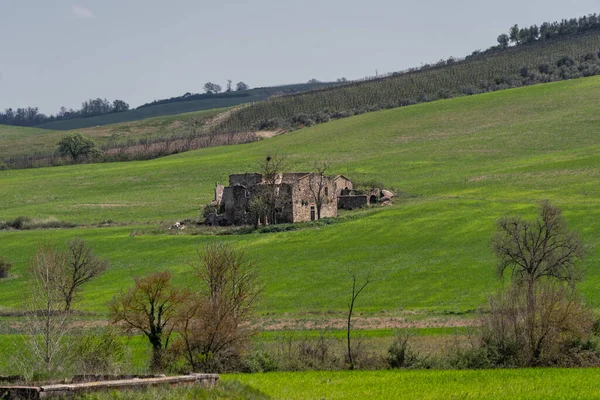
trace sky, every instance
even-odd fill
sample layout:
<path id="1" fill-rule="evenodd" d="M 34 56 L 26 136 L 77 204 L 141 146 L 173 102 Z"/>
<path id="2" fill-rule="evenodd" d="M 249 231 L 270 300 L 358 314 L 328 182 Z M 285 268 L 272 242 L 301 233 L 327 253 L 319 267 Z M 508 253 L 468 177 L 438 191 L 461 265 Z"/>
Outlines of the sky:
<path id="1" fill-rule="evenodd" d="M 515 24 L 525 26 L 600 12 L 600 0 L 451 0 L 301 0 L 0 0 L 0 109 L 35 106 L 45 113 L 56 113 L 60 106 L 79 108 L 82 101 L 92 98 L 123 99 L 133 107 L 153 100 L 177 96 L 187 92 L 202 92 L 203 83 L 211 81 L 225 86 L 228 79 L 245 82 L 254 87 L 303 82 L 313 78 L 326 81 L 344 77 L 352 79 L 405 69 L 452 56 L 461 57 L 496 44 L 496 37 Z"/>

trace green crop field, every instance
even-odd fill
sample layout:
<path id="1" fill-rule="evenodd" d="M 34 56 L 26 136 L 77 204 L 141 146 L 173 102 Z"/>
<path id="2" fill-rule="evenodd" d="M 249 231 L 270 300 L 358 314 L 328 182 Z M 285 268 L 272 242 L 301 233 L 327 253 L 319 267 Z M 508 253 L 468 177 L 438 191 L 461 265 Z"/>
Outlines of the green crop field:
<path id="1" fill-rule="evenodd" d="M 238 381 L 262 392 L 274 399 L 292 399 L 296 400 L 321 399 L 367 399 L 371 400 L 400 399 L 550 399 L 600 399 L 600 369 L 516 369 L 512 370 L 449 371 L 369 371 L 272 373 L 240 375 L 226 375 L 221 378 L 224 382 Z"/>
<path id="2" fill-rule="evenodd" d="M 0 232 L 0 254 L 14 262 L 13 277 L 0 283 L 0 308 L 18 308 L 26 282 L 26 265 L 37 244 L 48 239 L 60 244 L 76 235 L 87 239 L 96 252 L 111 261 L 112 269 L 85 290 L 85 298 L 78 308 L 104 314 L 106 302 L 137 275 L 160 269 L 171 269 L 181 284 L 188 283 L 186 263 L 198 245 L 221 239 L 240 245 L 258 265 L 266 288 L 259 310 L 262 315 L 277 316 L 344 311 L 349 285 L 347 270 L 370 270 L 376 280 L 358 301 L 359 312 L 411 310 L 436 313 L 469 311 L 484 305 L 486 296 L 498 286 L 490 244 L 496 219 L 508 213 L 534 217 L 538 200 L 550 199 L 560 207 L 571 227 L 579 231 L 589 250 L 585 262 L 586 278 L 581 287 L 587 303 L 600 307 L 599 245 L 600 241 L 600 152 L 599 120 L 600 78 L 586 78 L 430 103 L 362 115 L 320 125 L 251 144 L 205 149 L 145 162 L 70 166 L 31 170 L 0 171 L 0 221 L 17 217 L 54 218 L 79 224 L 93 224 L 110 219 L 127 226 L 100 228 Z M 211 200 L 215 182 L 225 183 L 230 173 L 254 171 L 258 159 L 273 151 L 288 155 L 296 170 L 309 169 L 315 160 L 330 160 L 333 173 L 342 173 L 354 179 L 375 178 L 401 194 L 393 206 L 347 214 L 337 223 L 290 232 L 225 236 L 173 235 L 157 229 L 160 224 L 198 216 L 201 206 Z"/>
<path id="3" fill-rule="evenodd" d="M 18 127 L 5 125 L 0 125 L 0 159 L 12 156 L 25 155 L 37 153 L 52 153 L 61 137 L 68 133 L 77 132 L 93 138 L 100 145 L 110 142 L 118 143 L 145 138 L 157 138 L 168 137 L 173 135 L 190 133 L 191 128 L 186 125 L 193 121 L 197 123 L 199 128 L 210 119 L 227 110 L 223 109 L 213 109 L 168 116 L 150 118 L 138 121 L 91 127 L 79 129 L 68 132 L 57 130 Z"/>

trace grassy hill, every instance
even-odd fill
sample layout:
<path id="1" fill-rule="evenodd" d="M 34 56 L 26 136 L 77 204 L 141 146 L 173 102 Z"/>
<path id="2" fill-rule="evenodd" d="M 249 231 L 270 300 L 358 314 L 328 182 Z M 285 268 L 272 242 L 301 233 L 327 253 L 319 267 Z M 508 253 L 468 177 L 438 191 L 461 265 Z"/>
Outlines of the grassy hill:
<path id="1" fill-rule="evenodd" d="M 190 128 L 189 124 L 195 122 L 201 127 L 204 123 L 218 114 L 224 112 L 226 109 L 213 109 L 200 111 L 168 116 L 149 118 L 139 121 L 121 123 L 110 125 L 96 126 L 89 128 L 76 129 L 70 132 L 78 132 L 93 138 L 100 146 L 109 142 L 123 142 L 145 138 L 169 137 L 174 134 L 181 133 Z M 52 130 L 36 128 L 26 128 L 4 125 L 0 125 L 0 158 L 38 153 L 52 153 L 56 148 L 58 141 L 68 132 L 57 130 Z"/>
<path id="2" fill-rule="evenodd" d="M 530 43 L 469 57 L 461 61 L 453 59 L 380 78 L 281 97 L 274 97 L 241 110 L 222 122 L 219 128 L 225 131 L 250 130 L 263 126 L 304 126 L 351 115 L 442 99 L 488 92 L 523 86 L 600 74 L 600 61 L 598 55 L 600 44 L 600 32 L 596 31 L 586 34 L 569 36 L 559 39 Z"/>
<path id="3" fill-rule="evenodd" d="M 265 315 L 338 312 L 345 309 L 349 282 L 346 269 L 370 270 L 377 280 L 365 293 L 358 305 L 360 311 L 393 313 L 402 309 L 440 313 L 477 309 L 497 284 L 490 240 L 496 219 L 510 212 L 533 218 L 538 200 L 549 199 L 561 207 L 570 226 L 578 231 L 589 248 L 585 263 L 586 279 L 581 286 L 587 302 L 600 307 L 600 272 L 595 268 L 599 261 L 600 228 L 595 222 L 600 218 L 600 138 L 597 133 L 600 79 L 594 77 L 440 101 L 361 115 L 305 129 L 251 144 L 206 149 L 145 162 L 70 166 L 34 170 L 0 171 L 0 221 L 22 215 L 39 218 L 53 217 L 77 223 L 95 223 L 108 219 L 132 225 L 112 228 L 82 228 L 61 230 L 0 232 L 0 254 L 15 262 L 14 278 L 0 282 L 0 308 L 17 308 L 26 283 L 26 266 L 36 244 L 50 239 L 59 244 L 77 235 L 88 240 L 99 254 L 111 260 L 112 270 L 87 289 L 82 308 L 104 313 L 106 301 L 123 287 L 131 285 L 131 277 L 158 269 L 171 269 L 180 283 L 186 283 L 187 260 L 194 255 L 195 247 L 216 240 L 225 240 L 242 246 L 260 267 L 266 288 L 260 310 Z M 156 229 L 158 224 L 197 216 L 200 207 L 211 199 L 215 182 L 224 182 L 230 173 L 253 171 L 257 160 L 270 152 L 288 153 L 297 170 L 309 169 L 315 160 L 329 159 L 334 173 L 342 173 L 354 179 L 374 178 L 403 193 L 393 206 L 349 214 L 336 224 L 283 233 L 220 236 L 171 235 Z"/>
<path id="4" fill-rule="evenodd" d="M 200 99 L 176 101 L 162 104 L 149 105 L 125 112 L 105 114 L 100 116 L 57 121 L 47 123 L 36 126 L 38 128 L 54 130 L 72 130 L 141 120 L 149 118 L 222 108 L 226 108 L 242 104 L 264 100 L 272 96 L 287 93 L 293 93 L 327 87 L 337 84 L 332 82 L 295 84 L 261 88 L 256 88 L 241 92 L 222 93 L 217 95 L 203 94 Z"/>

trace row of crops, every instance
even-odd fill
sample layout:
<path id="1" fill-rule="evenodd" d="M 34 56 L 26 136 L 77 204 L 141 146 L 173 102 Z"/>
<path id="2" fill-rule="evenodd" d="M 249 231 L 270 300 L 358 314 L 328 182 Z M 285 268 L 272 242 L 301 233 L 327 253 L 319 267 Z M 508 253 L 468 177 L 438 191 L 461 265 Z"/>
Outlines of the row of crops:
<path id="1" fill-rule="evenodd" d="M 597 56 L 600 46 L 600 32 L 593 32 L 588 34 L 512 47 L 492 54 L 450 63 L 446 65 L 396 74 L 389 77 L 360 82 L 295 95 L 276 97 L 241 108 L 218 126 L 217 130 L 231 132 L 308 125 L 354 114 L 445 98 L 479 93 L 530 84 L 600 74 L 600 61 Z"/>

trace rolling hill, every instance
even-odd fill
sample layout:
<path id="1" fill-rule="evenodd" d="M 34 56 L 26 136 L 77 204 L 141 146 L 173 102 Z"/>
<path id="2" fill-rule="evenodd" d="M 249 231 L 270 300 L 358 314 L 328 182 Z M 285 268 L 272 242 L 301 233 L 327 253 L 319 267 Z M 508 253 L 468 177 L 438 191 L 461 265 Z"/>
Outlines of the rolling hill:
<path id="1" fill-rule="evenodd" d="M 26 128 L 4 125 L 0 125 L 0 159 L 10 157 L 40 153 L 46 154 L 54 152 L 57 144 L 61 137 L 68 133 L 77 132 L 93 138 L 100 146 L 109 143 L 122 143 L 132 140 L 138 140 L 144 138 L 150 138 L 169 137 L 175 134 L 185 133 L 193 128 L 187 125 L 194 124 L 200 129 L 210 120 L 217 115 L 226 111 L 226 109 L 212 109 L 207 110 L 153 118 L 149 118 L 138 121 L 128 122 L 77 129 L 68 132 L 57 130 L 42 129 L 37 127 L 33 128 Z"/>
<path id="2" fill-rule="evenodd" d="M 161 101 L 157 104 L 151 103 L 126 112 L 111 113 L 93 117 L 71 119 L 51 122 L 35 126 L 38 128 L 56 130 L 72 130 L 135 121 L 151 118 L 222 108 L 226 108 L 242 104 L 264 100 L 272 96 L 276 96 L 288 93 L 295 93 L 338 85 L 334 82 L 318 82 L 312 83 L 293 84 L 269 87 L 256 88 L 241 92 L 220 93 L 215 95 L 207 94 L 192 97 L 188 99 L 181 99 L 174 101 Z"/>
<path id="3" fill-rule="evenodd" d="M 600 272 L 595 267 L 599 261 L 600 228 L 595 222 L 600 218 L 600 138 L 597 134 L 600 78 L 592 77 L 439 101 L 365 114 L 297 131 L 252 144 L 210 148 L 143 162 L 83 165 L 31 170 L 0 171 L 0 221 L 21 216 L 58 219 L 85 225 L 110 219 L 128 225 L 102 228 L 85 227 L 46 231 L 0 231 L 0 254 L 14 262 L 14 278 L 0 282 L 0 308 L 19 308 L 20 295 L 26 284 L 26 265 L 37 244 L 48 239 L 60 244 L 75 236 L 86 238 L 99 255 L 110 259 L 113 269 L 87 289 L 81 309 L 103 313 L 106 302 L 123 287 L 131 285 L 131 277 L 159 269 L 172 269 L 178 282 L 186 284 L 186 260 L 193 256 L 196 246 L 223 239 L 243 247 L 260 268 L 265 287 L 260 313 L 274 316 L 336 313 L 345 309 L 349 282 L 347 270 L 371 271 L 376 280 L 360 300 L 359 311 L 387 314 L 407 310 L 419 313 L 460 313 L 478 308 L 499 283 L 495 276 L 495 260 L 489 245 L 496 219 L 508 213 L 534 217 L 539 200 L 549 199 L 562 208 L 571 227 L 579 231 L 589 250 L 585 261 L 586 279 L 581 286 L 587 303 L 600 307 Z M 350 213 L 331 225 L 317 224 L 311 228 L 290 232 L 222 236 L 173 234 L 158 228 L 160 224 L 197 216 L 203 204 L 211 200 L 215 182 L 225 182 L 228 174 L 254 171 L 258 159 L 275 152 L 288 155 L 297 170 L 309 169 L 315 160 L 330 160 L 333 173 L 341 173 L 356 180 L 374 178 L 401 194 L 393 206 Z"/>
<path id="4" fill-rule="evenodd" d="M 453 58 L 420 68 L 389 74 L 383 77 L 281 97 L 275 97 L 246 107 L 222 122 L 217 129 L 229 132 L 253 130 L 265 127 L 300 127 L 358 114 L 437 100 L 488 92 L 523 86 L 600 74 L 600 32 L 596 30 L 585 34 L 566 36 L 558 39 L 529 43 L 500 50 L 491 50 L 459 60 Z"/>

